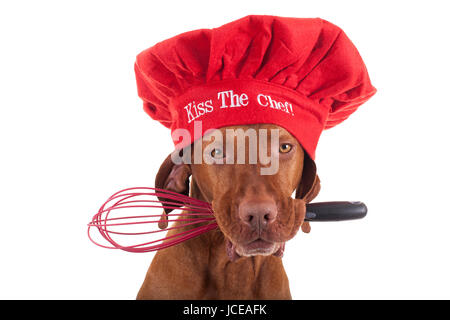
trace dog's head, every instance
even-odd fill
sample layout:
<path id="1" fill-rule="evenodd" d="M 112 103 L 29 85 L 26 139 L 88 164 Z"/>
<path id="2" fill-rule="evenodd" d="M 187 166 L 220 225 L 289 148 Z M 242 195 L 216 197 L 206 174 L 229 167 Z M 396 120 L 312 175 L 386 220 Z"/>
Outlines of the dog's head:
<path id="1" fill-rule="evenodd" d="M 163 163 L 156 177 L 156 187 L 166 189 L 187 195 L 191 191 L 192 195 L 212 203 L 213 209 L 217 222 L 227 241 L 227 253 L 232 261 L 242 256 L 267 255 L 282 256 L 285 242 L 293 237 L 301 227 L 304 232 L 309 232 L 309 224 L 304 221 L 306 209 L 305 205 L 317 195 L 320 189 L 320 182 L 316 174 L 315 164 L 303 150 L 298 141 L 286 130 L 274 124 L 226 127 L 217 130 L 214 139 L 205 139 L 197 141 L 189 152 L 193 154 L 200 149 L 202 154 L 211 157 L 206 163 L 174 164 L 170 155 Z M 263 170 L 268 168 L 274 164 L 263 160 L 262 155 L 270 156 L 271 161 L 277 161 L 275 168 L 270 174 L 262 174 Z M 247 133 L 251 130 L 256 133 L 256 149 L 249 141 L 252 136 Z M 245 134 L 245 144 L 239 142 L 240 134 L 228 135 L 232 131 Z M 165 220 L 161 219 L 160 227 L 166 227 Z M 251 158 L 252 151 L 257 153 L 256 160 Z M 220 141 L 219 136 L 226 137 L 226 141 Z M 291 197 L 295 190 L 295 200 Z M 240 158 L 243 151 L 245 156 Z M 188 182 L 191 175 L 192 181 Z M 261 135 L 262 130 L 266 133 Z"/>

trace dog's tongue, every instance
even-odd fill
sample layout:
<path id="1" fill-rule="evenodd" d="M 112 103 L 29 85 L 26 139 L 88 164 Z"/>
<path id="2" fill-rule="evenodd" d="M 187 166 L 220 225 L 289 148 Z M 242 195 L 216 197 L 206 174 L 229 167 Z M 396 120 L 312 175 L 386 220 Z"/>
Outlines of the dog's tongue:
<path id="1" fill-rule="evenodd" d="M 233 262 L 240 258 L 241 256 L 237 253 L 235 245 L 229 240 L 227 238 L 226 243 L 226 251 L 228 256 L 231 262 L 232 261 Z M 285 242 L 283 242 L 280 246 L 280 247 L 273 255 L 277 257 L 282 258 L 284 253 L 285 247 Z"/>

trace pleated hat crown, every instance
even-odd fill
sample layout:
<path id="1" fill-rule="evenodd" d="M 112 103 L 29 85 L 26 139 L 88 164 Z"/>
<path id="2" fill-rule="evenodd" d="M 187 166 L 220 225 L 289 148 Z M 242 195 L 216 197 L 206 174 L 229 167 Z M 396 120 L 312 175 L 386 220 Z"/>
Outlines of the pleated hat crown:
<path id="1" fill-rule="evenodd" d="M 284 128 L 296 138 L 311 158 L 315 158 L 315 151 L 321 132 L 338 124 L 346 119 L 376 92 L 370 81 L 365 65 L 356 48 L 340 28 L 320 18 L 290 18 L 271 16 L 248 16 L 216 28 L 190 31 L 161 42 L 138 54 L 135 65 L 138 93 L 144 102 L 144 110 L 153 118 L 173 131 L 180 128 L 187 129 L 191 134 L 191 140 L 181 142 L 174 136 L 174 143 L 178 149 L 191 143 L 197 138 L 194 134 L 194 123 L 201 121 L 202 135 L 209 129 L 227 126 L 266 123 L 274 124 Z"/>

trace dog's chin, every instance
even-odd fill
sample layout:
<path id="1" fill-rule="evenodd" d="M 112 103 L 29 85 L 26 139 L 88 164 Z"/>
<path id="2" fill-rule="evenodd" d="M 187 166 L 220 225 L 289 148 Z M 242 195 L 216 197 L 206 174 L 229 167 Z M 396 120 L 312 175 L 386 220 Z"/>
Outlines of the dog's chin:
<path id="1" fill-rule="evenodd" d="M 285 242 L 274 242 L 268 241 L 260 238 L 253 241 L 243 244 L 237 243 L 233 243 L 231 240 L 227 239 L 226 247 L 227 255 L 231 261 L 235 261 L 242 257 L 248 257 L 261 255 L 262 256 L 268 256 L 272 255 L 282 258 L 284 251 Z"/>

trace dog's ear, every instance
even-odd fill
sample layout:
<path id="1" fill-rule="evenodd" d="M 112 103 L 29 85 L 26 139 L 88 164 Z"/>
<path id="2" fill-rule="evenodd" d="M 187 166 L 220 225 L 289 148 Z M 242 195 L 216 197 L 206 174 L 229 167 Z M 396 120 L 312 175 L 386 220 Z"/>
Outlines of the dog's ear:
<path id="1" fill-rule="evenodd" d="M 316 166 L 314 161 L 305 153 L 302 174 L 301 179 L 297 187 L 295 197 L 297 199 L 302 199 L 306 203 L 311 202 L 318 194 L 320 190 L 320 180 L 317 174 Z M 309 233 L 311 229 L 309 223 L 310 222 L 303 222 L 301 228 L 304 233 Z"/>
<path id="2" fill-rule="evenodd" d="M 191 170 L 189 165 L 185 164 L 175 164 L 172 160 L 172 154 L 170 154 L 164 161 L 161 165 L 155 179 L 155 186 L 156 188 L 168 190 L 188 196 L 189 194 L 189 178 L 191 174 Z M 168 221 L 167 214 L 173 210 L 171 209 L 164 209 L 160 220 L 158 225 L 161 229 L 165 229 L 168 225 Z M 168 199 L 158 197 L 160 201 L 171 201 Z"/>
<path id="3" fill-rule="evenodd" d="M 320 181 L 318 175 L 317 177 L 317 172 L 315 162 L 305 153 L 302 173 L 301 178 L 299 184 L 296 189 L 295 198 L 304 200 L 306 204 L 307 203 L 311 202 L 318 194 L 320 190 Z"/>

